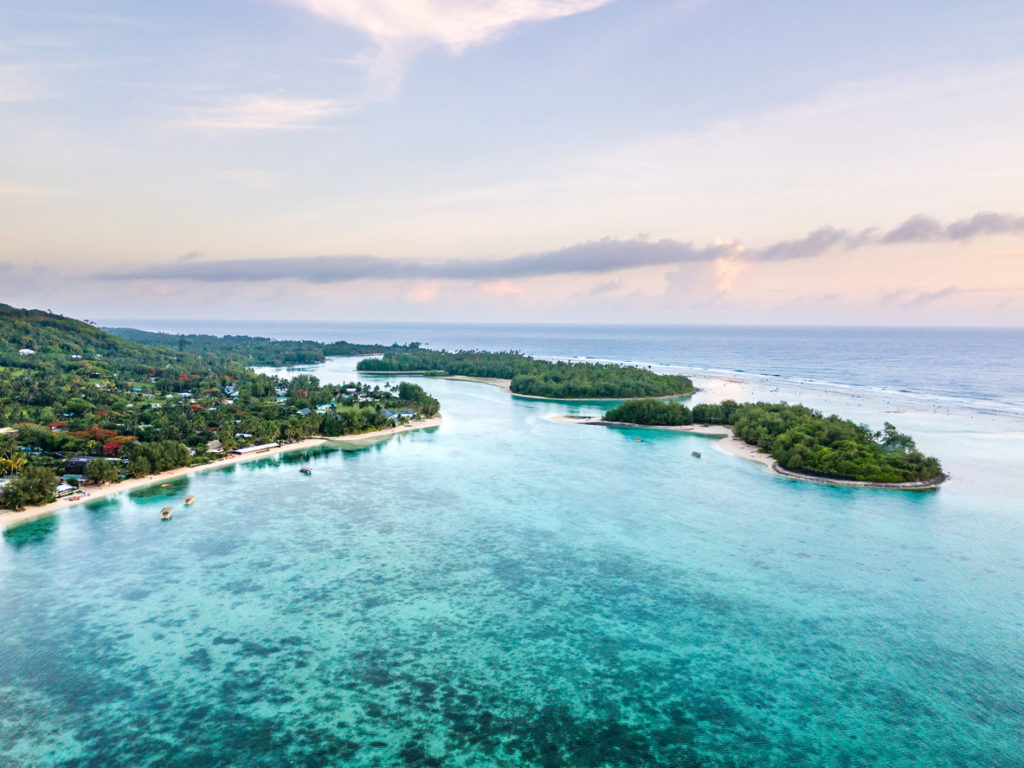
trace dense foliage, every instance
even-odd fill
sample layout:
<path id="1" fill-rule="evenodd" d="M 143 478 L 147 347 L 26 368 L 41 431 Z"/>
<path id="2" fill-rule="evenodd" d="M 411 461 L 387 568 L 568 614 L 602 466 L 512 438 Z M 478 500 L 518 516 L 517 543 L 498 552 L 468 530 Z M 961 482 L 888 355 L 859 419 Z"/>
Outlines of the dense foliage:
<path id="1" fill-rule="evenodd" d="M 298 341 L 278 340 L 262 337 L 240 336 L 218 336 L 202 334 L 174 334 L 146 331 L 128 328 L 107 328 L 109 332 L 119 337 L 146 345 L 196 353 L 215 355 L 225 361 L 230 361 L 252 366 L 284 366 L 320 363 L 328 356 L 351 356 L 382 353 L 391 350 L 415 349 L 419 344 L 405 345 L 356 344 L 340 341 L 325 344 L 309 340 Z"/>
<path id="2" fill-rule="evenodd" d="M 691 380 L 684 376 L 663 375 L 641 368 L 611 364 L 554 362 L 539 360 L 514 352 L 459 351 L 453 352 L 416 348 L 387 352 L 381 358 L 369 358 L 359 362 L 358 370 L 370 372 L 412 372 L 424 374 L 451 375 L 509 379 L 511 392 L 518 394 L 554 398 L 612 399 L 686 394 L 694 390 Z"/>
<path id="3" fill-rule="evenodd" d="M 692 424 L 694 420 L 692 411 L 684 404 L 669 400 L 639 399 L 625 402 L 607 412 L 604 418 L 608 421 L 657 426 L 678 426 Z"/>
<path id="4" fill-rule="evenodd" d="M 366 432 L 437 413 L 440 405 L 419 386 L 405 382 L 393 388 L 360 384 L 324 385 L 308 374 L 286 379 L 253 372 L 232 340 L 221 354 L 212 343 L 198 352 L 162 346 L 146 346 L 113 335 L 88 324 L 45 312 L 19 310 L 0 304 L 0 425 L 15 432 L 0 435 L 0 475 L 21 478 L 38 466 L 53 475 L 74 475 L 101 482 L 133 477 L 209 460 L 234 448 L 269 442 L 286 442 L 316 435 L 334 436 Z M 20 504 L 27 495 L 19 482 L 13 483 Z"/>
<path id="5" fill-rule="evenodd" d="M 943 471 L 937 458 L 924 456 L 916 447 L 914 440 L 887 422 L 879 433 L 834 415 L 826 417 L 817 411 L 798 405 L 763 403 L 743 404 L 727 401 L 720 404 L 695 406 L 691 412 L 680 404 L 651 400 L 642 400 L 623 404 L 605 414 L 605 420 L 648 425 L 678 425 L 692 422 L 730 425 L 737 437 L 770 453 L 780 466 L 789 470 L 828 477 L 886 483 L 893 483 L 929 480 L 940 476 Z"/>
<path id="6" fill-rule="evenodd" d="M 0 493 L 0 507 L 11 509 L 20 509 L 27 506 L 40 505 L 45 504 L 54 500 L 57 481 L 53 471 L 43 466 L 29 466 L 24 469 L 7 484 Z"/>

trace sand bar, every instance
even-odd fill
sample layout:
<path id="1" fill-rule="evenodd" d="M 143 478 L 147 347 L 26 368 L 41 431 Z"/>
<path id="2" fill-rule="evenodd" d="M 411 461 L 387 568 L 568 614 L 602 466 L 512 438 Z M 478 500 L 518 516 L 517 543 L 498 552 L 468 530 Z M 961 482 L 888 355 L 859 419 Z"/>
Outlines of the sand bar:
<path id="1" fill-rule="evenodd" d="M 392 437 L 397 434 L 439 426 L 442 422 L 441 416 L 416 421 L 403 425 L 373 432 L 327 438 L 317 437 L 280 445 L 267 451 L 236 456 L 232 455 L 204 464 L 178 468 L 140 478 L 133 478 L 100 486 L 87 486 L 81 499 L 74 501 L 67 497 L 48 504 L 15 511 L 6 510 L 0 511 L 0 530 L 8 528 L 62 511 L 67 508 L 87 503 L 111 496 L 162 483 L 200 471 L 216 469 L 291 452 L 296 452 L 334 443 L 368 444 Z"/>
<path id="2" fill-rule="evenodd" d="M 885 483 L 824 477 L 796 472 L 782 468 L 770 455 L 734 436 L 732 429 L 725 425 L 655 426 L 606 421 L 599 417 L 563 416 L 548 416 L 550 420 L 565 423 L 627 428 L 682 432 L 717 438 L 716 447 L 726 453 L 761 463 L 780 476 L 795 480 L 842 487 L 869 488 L 887 490 L 922 491 L 935 489 L 948 479 L 948 475 L 942 474 L 929 480 L 900 483 Z"/>

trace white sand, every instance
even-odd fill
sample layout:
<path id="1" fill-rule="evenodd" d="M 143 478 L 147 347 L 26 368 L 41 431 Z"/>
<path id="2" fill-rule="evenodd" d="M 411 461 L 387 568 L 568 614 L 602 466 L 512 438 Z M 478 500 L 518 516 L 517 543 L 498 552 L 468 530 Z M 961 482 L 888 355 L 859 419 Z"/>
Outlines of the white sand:
<path id="1" fill-rule="evenodd" d="M 441 416 L 374 432 L 328 438 L 317 437 L 282 445 L 266 451 L 238 456 L 228 456 L 206 464 L 179 468 L 141 478 L 135 478 L 101 486 L 87 486 L 81 499 L 74 501 L 67 497 L 48 504 L 17 511 L 0 511 L 0 530 L 49 515 L 77 505 L 144 487 L 162 483 L 197 472 L 265 458 L 285 453 L 300 451 L 336 442 L 347 443 L 369 443 L 385 439 L 400 433 L 439 426 L 442 422 Z"/>
<path id="2" fill-rule="evenodd" d="M 795 480 L 835 486 L 889 490 L 924 491 L 936 488 L 949 478 L 944 474 L 930 480 L 901 483 L 882 483 L 813 476 L 784 469 L 778 465 L 771 455 L 735 437 L 730 426 L 719 425 L 654 426 L 605 421 L 599 417 L 583 417 L 560 415 L 548 416 L 553 422 L 647 429 L 682 432 L 721 438 L 716 441 L 716 448 L 732 455 L 762 463 L 778 475 Z"/>

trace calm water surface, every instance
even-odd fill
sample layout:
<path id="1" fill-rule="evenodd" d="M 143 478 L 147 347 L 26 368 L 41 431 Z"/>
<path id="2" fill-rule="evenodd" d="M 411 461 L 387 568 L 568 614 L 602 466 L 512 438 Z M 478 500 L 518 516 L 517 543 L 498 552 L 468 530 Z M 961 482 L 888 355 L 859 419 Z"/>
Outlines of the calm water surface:
<path id="1" fill-rule="evenodd" d="M 443 405 L 444 425 L 357 450 L 316 451 L 196 474 L 172 487 L 106 500 L 6 532 L 0 548 L 0 766 L 90 766 L 1015 766 L 1024 754 L 1024 526 L 1021 507 L 1024 431 L 1015 419 L 931 400 L 756 381 L 726 385 L 743 394 L 782 396 L 836 409 L 874 424 L 894 419 L 943 459 L 955 478 L 937 493 L 915 494 L 829 488 L 777 478 L 760 465 L 721 453 L 706 437 L 554 424 L 552 413 L 597 413 L 600 407 L 518 400 L 480 383 L 424 380 Z M 351 380 L 352 360 L 336 360 L 313 369 L 323 380 Z M 174 521 L 159 523 L 159 508 L 175 504 Z M 194 507 L 179 505 L 186 492 L 198 496 Z"/>

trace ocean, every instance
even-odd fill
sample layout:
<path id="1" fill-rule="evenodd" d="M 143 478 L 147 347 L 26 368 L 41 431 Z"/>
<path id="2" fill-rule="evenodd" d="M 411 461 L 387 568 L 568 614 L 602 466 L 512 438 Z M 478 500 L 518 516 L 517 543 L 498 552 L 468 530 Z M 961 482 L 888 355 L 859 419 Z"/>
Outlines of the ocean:
<path id="1" fill-rule="evenodd" d="M 194 474 L 173 484 L 114 497 L 4 532 L 0 554 L 0 766 L 703 766 L 1011 766 L 1021 764 L 1024 737 L 1024 332 L 1014 330 L 383 325 L 144 324 L 151 329 L 366 341 L 416 341 L 447 348 L 515 349 L 545 357 L 627 361 L 690 373 L 701 388 L 693 401 L 733 398 L 798 401 L 879 427 L 889 420 L 942 460 L 952 478 L 936 492 L 916 493 L 837 488 L 783 479 L 759 464 L 719 452 L 710 438 L 645 430 L 615 430 L 554 422 L 550 415 L 601 413 L 604 404 L 525 401 L 478 382 L 418 379 L 442 403 L 443 425 L 360 448 L 324 449 Z M 355 359 L 341 358 L 301 369 L 336 383 L 355 379 Z M 187 493 L 198 500 L 161 525 L 158 510 Z"/>

